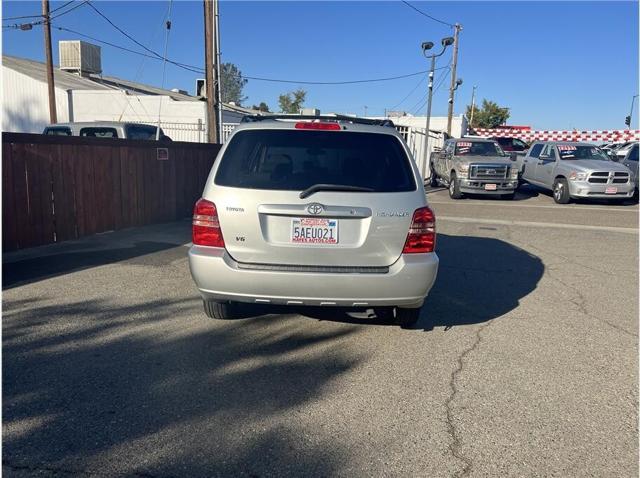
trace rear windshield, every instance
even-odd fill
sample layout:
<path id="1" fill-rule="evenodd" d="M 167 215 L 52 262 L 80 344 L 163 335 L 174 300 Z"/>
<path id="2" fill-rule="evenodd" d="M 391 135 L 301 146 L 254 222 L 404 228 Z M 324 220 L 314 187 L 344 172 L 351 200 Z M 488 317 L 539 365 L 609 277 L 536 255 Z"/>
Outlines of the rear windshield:
<path id="1" fill-rule="evenodd" d="M 46 128 L 44 134 L 49 135 L 70 136 L 72 135 L 71 129 L 66 127 L 54 127 L 50 128 Z"/>
<path id="2" fill-rule="evenodd" d="M 316 184 L 344 185 L 369 188 L 375 192 L 390 192 L 413 191 L 416 187 L 409 160 L 399 140 L 394 135 L 338 131 L 248 130 L 239 132 L 232 137 L 223 157 L 215 179 L 216 185 L 253 189 L 284 190 L 304 190 Z"/>
<path id="3" fill-rule="evenodd" d="M 117 132 L 115 128 L 101 127 L 88 127 L 80 129 L 80 136 L 94 137 L 107 138 L 117 138 L 118 136 Z"/>
<path id="4" fill-rule="evenodd" d="M 608 161 L 609 159 L 607 155 L 600 148 L 593 146 L 558 145 L 557 147 L 561 160 L 603 160 Z"/>
<path id="5" fill-rule="evenodd" d="M 127 138 L 137 140 L 156 140 L 156 135 L 157 129 L 155 126 L 143 125 L 127 125 L 126 129 L 127 133 Z"/>
<path id="6" fill-rule="evenodd" d="M 474 142 L 458 141 L 456 145 L 455 155 L 463 156 L 467 155 L 482 156 L 504 156 L 505 154 L 496 142 L 490 142 L 486 141 L 482 142 Z"/>

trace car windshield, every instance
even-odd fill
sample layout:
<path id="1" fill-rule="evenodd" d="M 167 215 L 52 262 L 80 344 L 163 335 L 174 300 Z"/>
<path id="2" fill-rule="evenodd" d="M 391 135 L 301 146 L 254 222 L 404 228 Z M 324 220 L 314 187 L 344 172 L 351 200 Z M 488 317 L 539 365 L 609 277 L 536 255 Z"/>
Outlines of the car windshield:
<path id="1" fill-rule="evenodd" d="M 456 143 L 455 155 L 462 156 L 468 155 L 479 156 L 505 156 L 504 152 L 496 142 L 482 141 L 471 142 L 461 141 Z"/>
<path id="2" fill-rule="evenodd" d="M 233 135 L 221 161 L 215 180 L 216 185 L 254 189 L 283 190 L 305 190 L 315 185 L 349 186 L 375 192 L 415 191 L 416 185 L 408 157 L 400 141 L 394 136 L 385 134 L 333 131 L 267 130 L 244 130 Z"/>
<path id="3" fill-rule="evenodd" d="M 606 153 L 604 153 L 600 148 L 593 146 L 579 145 L 558 145 L 557 147 L 560 159 L 565 160 L 603 160 L 608 161 L 609 159 Z"/>

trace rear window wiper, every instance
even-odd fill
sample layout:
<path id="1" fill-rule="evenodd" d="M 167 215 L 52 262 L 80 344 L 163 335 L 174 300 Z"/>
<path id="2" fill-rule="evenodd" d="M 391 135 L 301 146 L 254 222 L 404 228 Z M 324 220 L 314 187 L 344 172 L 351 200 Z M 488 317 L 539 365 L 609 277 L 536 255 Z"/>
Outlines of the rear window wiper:
<path id="1" fill-rule="evenodd" d="M 299 198 L 303 199 L 317 192 L 322 191 L 345 191 L 368 192 L 373 192 L 375 189 L 364 187 L 347 185 L 333 184 L 315 184 L 306 189 L 300 193 Z"/>

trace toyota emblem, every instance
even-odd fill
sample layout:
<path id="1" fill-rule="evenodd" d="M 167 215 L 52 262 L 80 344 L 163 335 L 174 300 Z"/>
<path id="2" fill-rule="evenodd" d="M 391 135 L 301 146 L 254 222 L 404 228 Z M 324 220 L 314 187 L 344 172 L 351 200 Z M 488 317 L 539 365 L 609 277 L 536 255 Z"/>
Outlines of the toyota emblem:
<path id="1" fill-rule="evenodd" d="M 308 206 L 307 207 L 307 211 L 312 215 L 317 215 L 321 214 L 324 210 L 324 208 L 321 204 L 317 203 L 313 203 Z"/>

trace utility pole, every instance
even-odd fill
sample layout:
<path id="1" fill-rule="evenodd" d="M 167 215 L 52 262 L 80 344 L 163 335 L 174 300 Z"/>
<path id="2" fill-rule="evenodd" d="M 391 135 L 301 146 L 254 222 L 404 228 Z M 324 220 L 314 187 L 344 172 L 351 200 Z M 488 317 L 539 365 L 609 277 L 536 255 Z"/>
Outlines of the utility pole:
<path id="1" fill-rule="evenodd" d="M 469 127 L 472 128 L 473 126 L 473 119 L 475 107 L 475 94 L 477 86 L 474 85 L 472 89 L 471 109 L 470 117 L 469 122 Z"/>
<path id="2" fill-rule="evenodd" d="M 219 14 L 219 0 L 214 0 L 214 7 L 215 23 L 214 27 L 215 37 L 215 61 L 216 65 L 215 69 L 216 73 L 217 110 L 218 127 L 220 143 L 222 143 L 223 135 L 223 114 L 222 91 L 222 85 L 221 81 L 222 69 L 220 39 Z"/>
<path id="3" fill-rule="evenodd" d="M 56 101 L 55 97 L 54 76 L 52 58 L 51 31 L 50 27 L 49 0 L 42 0 L 42 15 L 44 19 L 44 32 L 45 52 L 47 73 L 48 95 L 49 105 L 50 121 L 51 125 L 57 123 Z"/>
<path id="4" fill-rule="evenodd" d="M 207 135 L 209 143 L 218 143 L 219 133 L 217 109 L 218 105 L 217 96 L 215 64 L 215 54 L 214 50 L 215 34 L 214 2 L 211 0 L 203 0 L 204 10 L 205 44 L 206 93 L 207 107 Z"/>
<path id="5" fill-rule="evenodd" d="M 451 74 L 451 80 L 449 94 L 449 98 L 447 128 L 447 134 L 451 135 L 452 118 L 453 114 L 454 100 L 454 92 L 456 88 L 456 75 L 458 51 L 459 39 L 459 33 L 462 29 L 462 25 L 456 23 L 454 26 L 454 33 L 453 54 Z"/>

